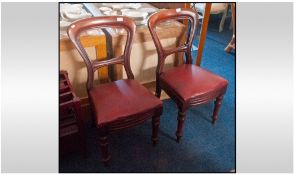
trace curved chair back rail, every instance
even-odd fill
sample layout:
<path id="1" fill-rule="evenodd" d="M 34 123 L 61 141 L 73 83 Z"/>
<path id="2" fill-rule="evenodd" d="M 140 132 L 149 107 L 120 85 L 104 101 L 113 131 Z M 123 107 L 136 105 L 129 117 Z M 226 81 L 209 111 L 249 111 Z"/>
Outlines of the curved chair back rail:
<path id="1" fill-rule="evenodd" d="M 192 57 L 191 53 L 192 43 L 195 36 L 194 37 L 195 32 L 197 35 L 197 30 L 199 23 L 198 15 L 194 10 L 187 8 L 179 8 L 177 9 L 172 9 L 164 10 L 154 14 L 149 18 L 148 22 L 148 26 L 155 45 L 157 49 L 158 55 L 158 59 L 157 74 L 160 74 L 162 71 L 165 59 L 167 56 L 176 53 L 180 52 L 184 52 L 186 56 L 186 64 L 191 64 L 192 62 Z M 185 44 L 172 49 L 166 49 L 162 46 L 158 35 L 157 34 L 155 29 L 158 24 L 163 21 L 173 19 L 177 20 L 182 19 L 187 19 L 187 17 L 190 22 L 190 27 L 187 40 Z"/>
<path id="2" fill-rule="evenodd" d="M 76 21 L 69 26 L 67 30 L 68 35 L 70 39 L 82 57 L 86 65 L 88 74 L 87 83 L 87 89 L 88 91 L 93 88 L 94 74 L 95 71 L 102 67 L 114 64 L 120 64 L 124 65 L 124 66 L 128 79 L 135 79 L 131 69 L 130 64 L 130 56 L 132 44 L 136 28 L 135 24 L 130 18 L 121 16 L 100 16 L 98 17 L 88 18 Z M 84 31 L 91 29 L 100 28 L 106 28 L 104 27 L 117 28 L 121 28 L 125 29 L 127 33 L 127 37 L 124 51 L 123 55 L 115 58 L 111 58 L 107 60 L 103 61 L 96 61 L 98 60 L 92 61 L 90 60 L 88 55 L 84 48 L 80 42 L 80 34 Z"/>

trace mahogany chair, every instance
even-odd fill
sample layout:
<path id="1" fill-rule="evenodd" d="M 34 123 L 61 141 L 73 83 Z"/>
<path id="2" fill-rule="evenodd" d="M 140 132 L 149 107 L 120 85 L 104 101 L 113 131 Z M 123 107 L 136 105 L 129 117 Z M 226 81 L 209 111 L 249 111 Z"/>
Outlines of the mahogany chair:
<path id="1" fill-rule="evenodd" d="M 228 81 L 223 78 L 196 65 L 192 64 L 192 60 L 191 49 L 194 36 L 197 34 L 198 20 L 198 15 L 194 10 L 186 8 L 174 9 L 164 10 L 154 14 L 148 19 L 148 26 L 158 53 L 158 63 L 156 71 L 156 96 L 160 97 L 162 89 L 175 101 L 178 107 L 178 124 L 176 134 L 177 138 L 177 142 L 179 142 L 181 137 L 186 113 L 187 109 L 191 106 L 206 103 L 212 100 L 215 100 L 215 105 L 212 117 L 212 123 L 214 124 L 217 119 L 218 113 L 222 100 L 227 88 Z M 166 20 L 170 20 L 171 19 L 179 20 L 180 19 L 188 19 L 190 22 L 190 29 L 185 44 L 174 48 L 165 48 L 161 45 L 159 37 L 156 32 L 156 25 Z M 184 52 L 186 57 L 184 64 L 163 72 L 164 63 L 167 56 L 179 52 Z"/>
<path id="2" fill-rule="evenodd" d="M 82 57 L 86 65 L 88 73 L 87 84 L 87 90 L 94 116 L 94 120 L 99 133 L 100 146 L 102 153 L 102 159 L 104 165 L 108 165 L 110 158 L 108 151 L 108 143 L 107 139 L 108 133 L 118 131 L 122 129 L 129 128 L 140 124 L 151 118 L 152 118 L 152 137 L 153 145 L 157 144 L 160 116 L 162 113 L 162 102 L 144 87 L 134 80 L 134 76 L 130 66 L 130 56 L 132 43 L 136 27 L 135 23 L 129 17 L 111 16 L 104 16 L 102 17 L 98 17 L 83 19 L 72 23 L 68 28 L 68 36 Z M 117 28 L 121 28 L 125 29 L 127 34 L 125 47 L 123 55 L 103 61 L 90 61 L 90 60 L 83 46 L 81 45 L 79 37 L 82 32 L 89 29 L 100 28 L 106 28 L 104 27 Z M 98 69 L 105 66 L 113 65 L 114 64 L 123 64 L 127 75 L 127 79 L 118 80 L 111 82 L 102 84 L 95 86 L 93 84 L 94 76 L 94 72 Z"/>

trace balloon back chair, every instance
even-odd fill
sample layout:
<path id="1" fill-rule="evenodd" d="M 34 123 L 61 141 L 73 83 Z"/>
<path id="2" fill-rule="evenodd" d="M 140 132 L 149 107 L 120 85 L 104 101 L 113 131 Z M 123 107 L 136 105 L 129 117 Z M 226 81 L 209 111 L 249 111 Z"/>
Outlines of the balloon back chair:
<path id="1" fill-rule="evenodd" d="M 140 124 L 151 118 L 152 118 L 152 137 L 153 145 L 156 145 L 158 132 L 160 117 L 162 113 L 162 102 L 144 87 L 134 80 L 134 76 L 130 66 L 130 57 L 131 49 L 136 27 L 135 23 L 130 18 L 114 16 L 106 16 L 104 17 L 96 17 L 79 20 L 71 24 L 68 28 L 68 35 L 73 44 L 78 51 L 86 65 L 88 74 L 86 87 L 94 118 L 94 121 L 98 129 L 101 152 L 104 165 L 108 165 L 110 158 L 108 151 L 108 144 L 107 137 L 110 132 L 118 131 L 122 129 L 129 128 Z M 104 28 L 106 27 L 113 28 L 124 28 L 127 34 L 125 48 L 123 53 L 121 56 L 102 61 L 91 61 L 80 41 L 80 33 L 89 29 Z M 94 72 L 100 68 L 106 66 L 112 65 L 114 64 L 122 64 L 127 75 L 127 79 L 118 80 L 108 83 L 93 86 L 94 76 Z"/>
<path id="2" fill-rule="evenodd" d="M 156 96 L 160 97 L 161 91 L 162 89 L 174 100 L 178 107 L 178 124 L 176 134 L 178 143 L 183 134 L 182 133 L 186 112 L 189 107 L 193 105 L 197 105 L 207 103 L 212 100 L 215 100 L 215 105 L 212 117 L 212 124 L 216 121 L 221 102 L 226 91 L 228 82 L 223 78 L 193 64 L 192 61 L 191 49 L 194 36 L 197 34 L 197 28 L 199 23 L 198 19 L 198 15 L 194 10 L 186 8 L 180 8 L 176 9 L 170 9 L 161 11 L 152 15 L 148 21 L 148 26 L 158 53 L 158 63 L 156 71 Z M 172 19 L 177 20 L 186 19 L 190 22 L 187 39 L 183 45 L 175 48 L 165 48 L 161 45 L 159 37 L 156 32 L 156 26 L 161 22 Z M 184 64 L 163 72 L 164 63 L 167 56 L 179 52 L 185 53 L 185 60 Z"/>

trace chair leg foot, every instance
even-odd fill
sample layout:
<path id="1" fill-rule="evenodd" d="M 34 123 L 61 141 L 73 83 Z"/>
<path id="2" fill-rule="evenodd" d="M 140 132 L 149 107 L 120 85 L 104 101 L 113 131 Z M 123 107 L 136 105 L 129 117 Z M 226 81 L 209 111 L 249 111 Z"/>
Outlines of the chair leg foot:
<path id="1" fill-rule="evenodd" d="M 155 115 L 157 116 L 153 116 L 152 119 L 152 142 L 153 146 L 157 146 L 156 145 L 158 141 L 158 133 L 160 121 L 160 115 Z"/>
<path id="2" fill-rule="evenodd" d="M 218 113 L 222 102 L 223 96 L 222 94 L 221 96 L 217 97 L 215 101 L 215 104 L 213 113 L 212 118 L 212 122 L 210 123 L 214 124 L 216 121 L 218 117 Z"/>
<path id="3" fill-rule="evenodd" d="M 109 161 L 111 157 L 109 154 L 108 149 L 108 143 L 107 134 L 108 136 L 106 129 L 102 128 L 104 129 L 100 129 L 99 132 L 99 137 L 100 147 L 102 155 L 102 162 L 103 162 L 105 166 L 108 166 L 109 165 Z"/>
<path id="4" fill-rule="evenodd" d="M 182 136 L 183 129 L 184 123 L 186 112 L 181 110 L 179 110 L 178 115 L 178 124 L 176 134 L 177 138 L 177 142 L 179 143 Z"/>

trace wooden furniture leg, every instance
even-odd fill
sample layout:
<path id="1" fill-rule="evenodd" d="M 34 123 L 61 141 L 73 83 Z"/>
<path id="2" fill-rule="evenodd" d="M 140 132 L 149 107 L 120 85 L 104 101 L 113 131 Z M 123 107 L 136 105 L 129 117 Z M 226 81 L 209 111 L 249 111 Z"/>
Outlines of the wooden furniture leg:
<path id="1" fill-rule="evenodd" d="M 81 120 L 78 122 L 80 132 L 79 133 L 80 150 L 84 158 L 88 157 L 87 156 L 86 137 L 85 139 L 85 129 L 83 124 L 84 124 L 83 120 L 79 119 Z M 78 116 L 82 116 L 81 105 L 80 101 L 78 101 L 74 104 L 77 115 Z M 83 118 L 85 117 L 80 117 Z"/>
<path id="2" fill-rule="evenodd" d="M 177 138 L 177 142 L 179 143 L 182 136 L 183 129 L 185 117 L 186 115 L 186 111 L 184 111 L 181 109 L 179 109 L 178 116 L 178 124 L 176 134 Z"/>
<path id="3" fill-rule="evenodd" d="M 111 157 L 110 156 L 108 150 L 108 145 L 107 134 L 108 136 L 107 130 L 106 128 L 102 128 L 98 130 L 99 134 L 99 137 L 100 147 L 102 155 L 102 160 L 105 166 L 108 166 L 109 165 L 109 161 Z"/>
<path id="4" fill-rule="evenodd" d="M 227 9 L 223 12 L 221 22 L 220 20 L 219 31 L 220 32 L 224 31 L 223 30 L 224 25 L 227 14 L 227 12 L 228 8 L 225 8 Z"/>
<path id="5" fill-rule="evenodd" d="M 235 36 L 234 34 L 230 42 L 225 49 L 226 52 L 229 53 L 234 49 L 235 49 Z"/>
<path id="6" fill-rule="evenodd" d="M 231 3 L 231 7 L 232 17 L 231 21 L 233 29 L 233 34 L 232 38 L 230 42 L 225 49 L 225 51 L 229 53 L 229 51 L 230 53 L 232 49 L 235 49 L 236 40 L 235 35 L 236 30 L 235 27 L 235 3 Z"/>
<path id="7" fill-rule="evenodd" d="M 222 94 L 221 96 L 217 97 L 214 104 L 215 104 L 213 113 L 212 118 L 212 124 L 214 124 L 218 117 L 218 113 L 222 102 L 223 96 Z"/>
<path id="8" fill-rule="evenodd" d="M 152 117 L 152 141 L 154 147 L 157 143 L 158 141 L 158 134 L 160 119 L 160 115 L 156 115 Z"/>

